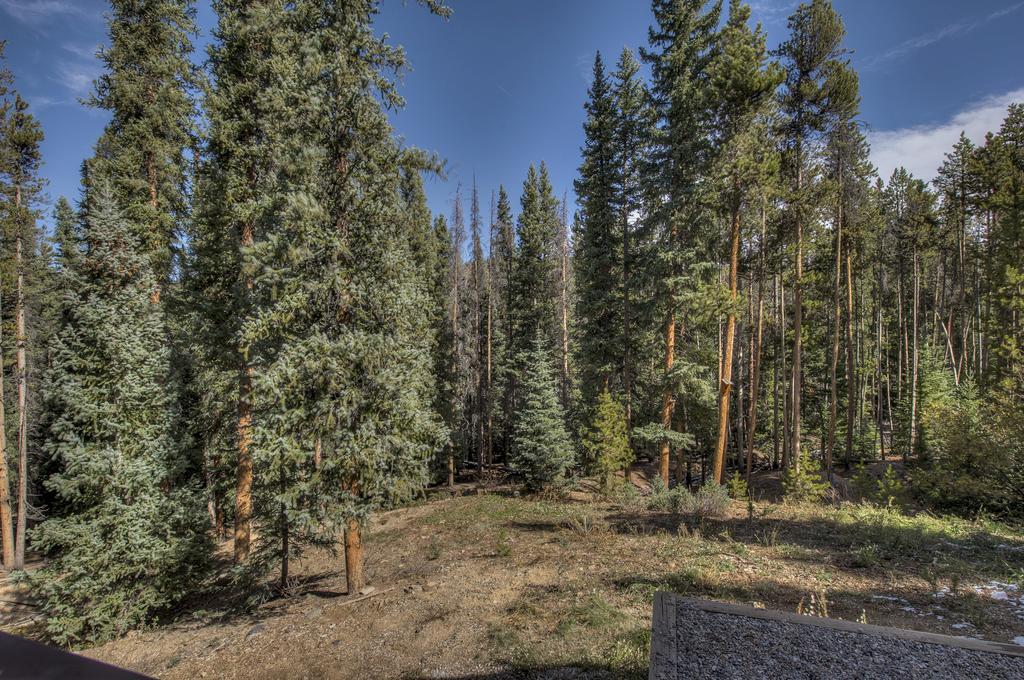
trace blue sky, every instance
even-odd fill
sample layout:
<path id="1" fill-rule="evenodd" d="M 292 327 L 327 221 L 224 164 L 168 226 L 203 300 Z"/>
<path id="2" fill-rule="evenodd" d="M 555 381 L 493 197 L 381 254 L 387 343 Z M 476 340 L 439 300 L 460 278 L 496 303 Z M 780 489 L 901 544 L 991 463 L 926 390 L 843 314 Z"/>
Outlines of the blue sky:
<path id="1" fill-rule="evenodd" d="M 485 211 L 491 192 L 502 182 L 516 198 L 530 162 L 547 161 L 557 193 L 571 190 L 582 141 L 582 109 L 595 50 L 612 63 L 623 48 L 644 45 L 651 16 L 647 0 L 451 0 L 455 13 L 448 22 L 433 17 L 411 0 L 384 0 L 377 27 L 406 48 L 412 67 L 401 88 L 408 105 L 392 119 L 405 143 L 437 152 L 449 161 L 449 182 L 430 181 L 428 191 L 432 210 L 449 212 L 457 181 L 467 186 L 476 175 Z M 998 126 L 1010 101 L 1024 101 L 1024 0 L 834 0 L 849 30 L 846 43 L 861 77 L 862 119 L 869 125 L 874 161 L 886 177 L 895 165 L 903 165 L 929 179 L 961 129 L 977 140 Z M 50 196 L 78 197 L 78 168 L 102 129 L 106 114 L 83 107 L 77 100 L 87 95 L 100 67 L 93 52 L 106 38 L 103 0 L 0 0 L 0 38 L 8 41 L 7 57 L 17 85 L 43 124 L 46 136 L 43 151 Z M 786 37 L 786 18 L 798 3 L 787 0 L 754 0 L 754 18 L 763 23 L 772 46 Z M 196 58 L 202 58 L 214 19 L 207 0 L 197 0 L 201 31 Z"/>

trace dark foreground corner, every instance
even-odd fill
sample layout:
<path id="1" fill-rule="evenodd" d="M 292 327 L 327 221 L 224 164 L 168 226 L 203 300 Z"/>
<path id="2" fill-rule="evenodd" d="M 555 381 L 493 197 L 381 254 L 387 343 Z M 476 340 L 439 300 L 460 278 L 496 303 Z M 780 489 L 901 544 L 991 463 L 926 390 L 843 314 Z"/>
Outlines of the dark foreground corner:
<path id="1" fill-rule="evenodd" d="M 142 675 L 52 647 L 0 632 L 0 677 L 4 680 L 148 680 L 147 676 Z"/>

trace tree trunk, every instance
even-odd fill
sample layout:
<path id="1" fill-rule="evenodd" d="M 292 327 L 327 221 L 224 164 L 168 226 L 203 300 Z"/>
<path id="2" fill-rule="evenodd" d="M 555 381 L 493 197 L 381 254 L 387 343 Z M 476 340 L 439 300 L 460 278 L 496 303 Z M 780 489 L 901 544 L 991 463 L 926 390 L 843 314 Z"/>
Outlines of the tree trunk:
<path id="1" fill-rule="evenodd" d="M 713 462 L 713 480 L 719 484 L 723 483 L 725 450 L 727 441 L 729 404 L 732 387 L 733 356 L 735 339 L 736 323 L 735 307 L 738 302 L 738 265 L 740 241 L 740 222 L 739 205 L 737 200 L 731 208 L 731 228 L 729 274 L 730 308 L 727 317 L 723 352 L 721 362 L 722 371 L 720 381 L 718 433 Z"/>
<path id="2" fill-rule="evenodd" d="M 493 464 L 493 375 L 493 288 L 492 284 L 493 280 L 492 270 L 489 266 L 488 287 L 488 294 L 486 328 L 486 380 L 485 399 L 486 431 L 485 436 L 486 462 L 487 466 Z M 489 249 L 493 240 L 489 239 Z"/>
<path id="3" fill-rule="evenodd" d="M 21 221 L 20 202 L 21 192 L 19 186 L 16 192 L 15 206 L 17 218 L 16 257 L 17 279 L 16 306 L 16 353 L 18 428 L 18 477 L 17 522 L 15 544 L 14 569 L 24 569 L 27 521 L 27 478 L 28 474 L 27 457 L 28 422 L 27 415 L 27 379 L 24 274 L 23 227 Z"/>
<path id="4" fill-rule="evenodd" d="M 772 469 L 778 469 L 781 459 L 781 440 L 779 431 L 780 395 L 780 380 L 785 370 L 781 367 L 781 361 L 784 350 L 784 329 L 783 317 L 781 313 L 781 305 L 780 276 L 776 274 L 773 278 L 773 310 L 779 310 L 776 319 L 776 332 L 779 336 L 779 342 L 773 353 L 773 404 L 772 441 L 773 446 Z"/>
<path id="5" fill-rule="evenodd" d="M 0 352 L 0 544 L 2 544 L 2 565 L 5 570 L 11 570 L 14 566 L 14 545 L 13 522 L 10 493 L 10 484 L 8 468 L 6 445 L 6 431 L 4 389 L 4 377 L 2 369 L 2 352 Z M 2 324 L 0 324 L 0 348 L 2 348 Z"/>
<path id="6" fill-rule="evenodd" d="M 346 521 L 345 540 L 345 557 L 347 593 L 350 597 L 357 595 L 364 588 L 363 555 L 363 549 L 361 539 L 361 527 L 358 519 L 351 518 Z"/>
<path id="7" fill-rule="evenodd" d="M 632 344 L 632 315 L 631 292 L 631 251 L 630 230 L 628 218 L 628 211 L 624 209 L 622 218 L 623 238 L 623 340 L 624 345 L 623 368 L 623 377 L 625 396 L 625 413 L 627 429 L 631 437 L 633 426 L 633 416 L 632 407 L 634 386 Z"/>
<path id="8" fill-rule="evenodd" d="M 569 334 L 568 319 L 569 253 L 567 217 L 565 213 L 566 209 L 566 201 L 563 197 L 561 247 L 561 284 L 560 288 L 561 324 L 561 359 L 562 381 L 562 406 L 568 412 L 570 406 L 569 401 L 570 382 L 569 369 Z"/>
<path id="9" fill-rule="evenodd" d="M 855 372 L 854 341 L 853 321 L 854 316 L 853 278 L 851 249 L 848 243 L 845 254 L 846 270 L 846 345 L 847 413 L 845 464 L 846 470 L 850 469 L 853 450 L 854 420 L 859 399 L 855 401 L 855 391 L 857 380 Z"/>
<path id="10" fill-rule="evenodd" d="M 790 451 L 793 464 L 795 468 L 799 469 L 799 465 L 801 446 L 801 400 L 802 378 L 802 318 L 803 314 L 802 295 L 802 276 L 803 272 L 802 253 L 802 222 L 799 218 L 797 222 L 796 261 L 796 267 L 794 283 L 793 354 L 792 362 L 791 403 L 790 408 L 791 414 Z"/>
<path id="11" fill-rule="evenodd" d="M 757 408 L 760 385 L 760 369 L 762 348 L 764 305 L 764 301 L 761 292 L 762 283 L 759 277 L 758 288 L 758 308 L 756 322 L 756 333 L 752 355 L 751 382 L 749 400 L 749 431 L 747 437 L 746 477 L 749 486 L 752 474 L 755 438 L 757 422 Z"/>
<path id="12" fill-rule="evenodd" d="M 842 278 L 842 212 L 840 207 L 837 211 L 837 223 L 835 241 L 835 271 L 833 305 L 833 334 L 831 348 L 829 382 L 830 387 L 827 444 L 825 448 L 825 469 L 827 478 L 831 479 L 834 455 L 838 399 L 837 376 L 838 357 L 840 349 L 841 303 L 840 294 L 840 282 Z"/>
<path id="13" fill-rule="evenodd" d="M 251 534 L 253 471 L 253 462 L 251 448 L 253 417 L 251 399 L 253 372 L 248 360 L 247 353 L 242 351 L 240 355 L 239 387 L 237 429 L 237 461 L 234 529 L 234 562 L 239 564 L 247 560 L 250 552 Z M 242 249 L 251 247 L 254 242 L 254 227 L 248 223 L 243 226 L 240 243 Z M 246 296 L 251 296 L 255 284 L 252 275 L 246 275 L 245 282 Z"/>
<path id="14" fill-rule="evenodd" d="M 920 299 L 919 257 L 915 246 L 913 257 L 913 308 L 912 331 L 913 354 L 911 372 L 911 414 L 909 451 L 905 452 L 905 457 L 914 452 L 917 444 L 917 419 L 918 397 L 917 391 L 919 359 L 918 344 L 918 322 Z"/>
<path id="15" fill-rule="evenodd" d="M 675 351 L 675 313 L 670 311 L 666 324 L 665 385 L 663 391 L 662 416 L 662 427 L 667 431 L 671 429 L 675 402 L 669 378 L 673 368 Z M 665 439 L 661 442 L 659 457 L 659 473 L 667 487 L 669 483 L 670 467 L 670 455 L 671 449 L 669 440 Z"/>
<path id="16" fill-rule="evenodd" d="M 283 591 L 288 586 L 289 570 L 290 546 L 289 541 L 290 537 L 289 532 L 290 530 L 286 507 L 284 503 L 280 503 L 279 516 L 281 536 L 281 559 L 280 586 Z M 279 480 L 281 492 L 284 493 L 286 485 L 285 469 L 281 467 Z"/>

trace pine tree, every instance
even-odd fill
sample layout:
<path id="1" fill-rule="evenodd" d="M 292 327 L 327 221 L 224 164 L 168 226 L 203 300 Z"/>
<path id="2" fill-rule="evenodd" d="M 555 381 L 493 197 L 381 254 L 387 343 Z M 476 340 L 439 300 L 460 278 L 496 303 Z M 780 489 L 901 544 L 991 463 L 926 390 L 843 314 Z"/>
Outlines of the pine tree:
<path id="1" fill-rule="evenodd" d="M 580 360 L 584 369 L 581 385 L 584 403 L 593 403 L 603 390 L 619 389 L 618 381 L 623 361 L 621 330 L 623 307 L 623 243 L 616 185 L 619 170 L 615 153 L 617 126 L 615 102 L 611 84 L 606 75 L 599 51 L 594 62 L 592 82 L 585 107 L 587 119 L 584 125 L 585 141 L 582 150 L 582 161 L 575 187 L 580 207 L 575 237 L 576 249 L 575 265 L 579 292 L 576 312 L 579 325 Z"/>
<path id="2" fill-rule="evenodd" d="M 711 67 L 711 83 L 715 90 L 716 107 L 715 130 L 720 147 L 717 161 L 722 209 L 729 216 L 729 301 L 720 376 L 718 433 L 713 462 L 712 479 L 720 485 L 724 480 L 725 452 L 729 420 L 729 403 L 733 385 L 733 355 L 736 332 L 736 314 L 738 303 L 738 274 L 741 237 L 741 212 L 756 187 L 765 183 L 773 171 L 776 159 L 757 119 L 762 114 L 781 78 L 777 70 L 766 66 L 765 38 L 759 29 L 749 29 L 750 8 L 736 0 L 731 0 L 727 22 L 719 40 L 719 52 Z"/>
<path id="3" fill-rule="evenodd" d="M 7 203 L 4 241 L 14 242 L 15 314 L 15 327 L 17 406 L 18 425 L 17 429 L 18 457 L 17 512 L 13 566 L 17 570 L 24 567 L 28 505 L 28 462 L 29 422 L 28 329 L 26 320 L 28 307 L 27 290 L 33 284 L 31 272 L 38 242 L 35 210 L 45 183 L 39 176 L 41 157 L 39 146 L 43 137 L 41 127 L 29 111 L 27 103 L 16 93 L 12 109 L 6 118 L 4 130 L 0 131 L 0 146 L 2 192 Z"/>
<path id="4" fill-rule="evenodd" d="M 185 189 L 189 161 L 185 152 L 193 143 L 195 107 L 192 94 L 201 82 L 192 60 L 192 36 L 196 33 L 195 12 L 191 0 L 112 0 L 109 21 L 109 47 L 102 49 L 99 56 L 106 70 L 96 82 L 96 93 L 88 103 L 111 113 L 111 119 L 96 146 L 96 157 L 90 160 L 86 180 L 98 173 L 107 179 L 127 221 L 135 231 L 146 253 L 152 258 L 155 281 L 152 299 L 157 302 L 171 275 L 183 214 L 187 211 Z"/>
<path id="5" fill-rule="evenodd" d="M 460 184 L 456 189 L 453 206 L 448 253 L 447 303 L 448 327 L 451 338 L 448 373 L 451 389 L 448 394 L 447 425 L 451 434 L 447 452 L 447 478 L 449 487 L 454 486 L 457 467 L 463 459 L 467 446 L 469 430 L 467 426 L 467 401 L 470 389 L 469 365 L 470 359 L 466 323 L 466 280 L 463 256 L 465 241 L 465 225 Z"/>
<path id="6" fill-rule="evenodd" d="M 650 94 L 639 73 L 640 65 L 629 48 L 624 48 L 617 63 L 616 71 L 612 75 L 616 122 L 614 153 L 616 172 L 616 203 L 622 246 L 621 269 L 622 310 L 621 363 L 623 397 L 628 427 L 632 429 L 639 358 L 649 343 L 645 330 L 650 327 L 649 282 L 645 271 L 651 260 L 650 236 L 645 227 L 644 175 L 653 135 L 654 113 L 650 103 Z"/>
<path id="7" fill-rule="evenodd" d="M 208 545 L 195 493 L 182 479 L 181 458 L 175 440 L 173 395 L 164 388 L 170 359 L 159 311 L 149 300 L 155 281 L 151 265 L 128 222 L 122 218 L 111 188 L 104 182 L 94 182 L 89 192 L 85 221 L 85 249 L 80 257 L 63 257 L 66 320 L 56 337 L 49 383 L 58 414 L 50 429 L 48 454 L 59 461 L 60 471 L 45 482 L 61 500 L 63 515 L 49 518 L 34 532 L 34 546 L 51 556 L 48 565 L 30 578 L 47 616 L 48 633 L 64 645 L 101 641 L 143 624 L 181 600 L 201 578 Z"/>
<path id="8" fill-rule="evenodd" d="M 515 273 L 517 266 L 516 238 L 510 200 L 503 186 L 499 186 L 495 217 L 495 237 L 492 241 L 489 258 L 493 272 L 491 294 L 494 304 L 494 341 L 495 393 L 493 397 L 495 425 L 495 430 L 499 433 L 500 447 L 503 456 L 507 455 L 510 445 L 515 387 L 514 353 L 515 327 Z"/>
<path id="9" fill-rule="evenodd" d="M 516 355 L 530 350 L 538 332 L 544 339 L 554 365 L 555 359 L 555 330 L 558 326 L 556 285 L 560 262 L 556 252 L 556 243 L 559 227 L 557 208 L 558 202 L 553 193 L 546 165 L 541 163 L 539 171 L 532 165 L 529 169 L 521 200 L 522 209 L 518 220 L 516 265 L 513 275 L 513 292 L 512 299 L 516 301 L 513 350 Z"/>
<path id="10" fill-rule="evenodd" d="M 792 374 L 790 384 L 790 400 L 789 447 L 795 464 L 799 465 L 801 441 L 802 386 L 804 233 L 812 225 L 814 192 L 812 166 L 817 140 L 837 119 L 853 117 L 850 113 L 857 105 L 856 79 L 849 67 L 841 45 L 845 32 L 842 21 L 828 0 L 814 0 L 799 6 L 789 20 L 790 38 L 775 50 L 787 72 L 779 102 L 784 118 L 781 131 L 785 149 L 784 165 L 789 175 L 788 220 L 792 226 L 794 249 Z"/>
<path id="11" fill-rule="evenodd" d="M 471 391 L 469 424 L 471 428 L 471 452 L 478 466 L 478 476 L 482 476 L 486 458 L 486 427 L 487 391 L 486 364 L 487 338 L 486 333 L 488 296 L 487 287 L 487 269 L 483 249 L 482 232 L 483 224 L 480 208 L 478 187 L 474 176 L 471 197 L 470 220 L 470 244 L 471 256 L 467 288 L 469 327 L 470 387 Z"/>
<path id="12" fill-rule="evenodd" d="M 555 375 L 552 370 L 550 349 L 542 333 L 538 330 L 529 348 L 520 356 L 519 391 L 519 404 L 515 414 L 509 464 L 523 478 L 528 489 L 541 490 L 562 480 L 574 457 L 565 423 L 565 414 L 557 396 Z"/>
<path id="13" fill-rule="evenodd" d="M 627 470 L 634 457 L 629 441 L 625 409 L 612 396 L 608 390 L 603 390 L 599 396 L 588 428 L 583 434 L 582 447 L 587 465 L 603 479 L 606 488 L 610 487 L 613 476 L 616 472 Z"/>
<path id="14" fill-rule="evenodd" d="M 678 348 L 677 330 L 691 310 L 683 308 L 684 300 L 696 302 L 705 295 L 690 295 L 699 288 L 708 271 L 709 198 L 704 182 L 713 154 L 710 133 L 712 104 L 708 82 L 721 10 L 721 0 L 709 4 L 704 0 L 651 0 L 656 26 L 649 29 L 649 50 L 641 50 L 642 57 L 652 66 L 651 94 L 657 121 L 645 194 L 649 202 L 647 217 L 658 241 L 656 307 L 662 323 L 664 362 L 659 429 L 659 474 L 668 485 L 673 441 L 682 441 L 673 428 L 680 369 L 676 365 Z M 683 365 L 683 371 L 693 375 L 691 368 Z"/>
<path id="15" fill-rule="evenodd" d="M 13 519 L 10 496 L 10 481 L 7 451 L 6 418 L 4 392 L 4 355 L 2 337 L 2 317 L 0 317 L 0 541 L 2 553 L 2 565 L 5 570 L 13 569 L 14 560 L 14 542 Z M 6 45 L 5 41 L 0 41 L 0 130 L 6 130 L 10 104 L 6 97 L 13 78 L 3 59 Z M 0 291 L 0 310 L 2 310 L 2 291 Z"/>
<path id="16" fill-rule="evenodd" d="M 426 480 L 427 464 L 444 434 L 431 409 L 430 339 L 426 273 L 416 269 L 413 243 L 420 237 L 403 216 L 400 180 L 403 158 L 382 108 L 401 104 L 389 75 L 404 68 L 404 55 L 375 35 L 371 22 L 378 3 L 370 1 L 349 3 L 343 8 L 315 0 L 305 0 L 289 11 L 270 5 L 252 13 L 232 6 L 222 6 L 221 41 L 218 116 L 223 118 L 222 167 L 236 172 L 227 187 L 235 192 L 226 207 L 239 237 L 243 300 L 238 346 L 251 372 L 251 436 L 253 517 L 260 528 L 259 557 L 279 560 L 282 582 L 287 581 L 289 558 L 307 544 L 333 541 L 337 529 L 344 527 L 347 582 L 351 594 L 363 588 L 361 525 L 375 508 L 411 494 Z M 243 98 L 258 94 L 261 111 L 287 110 L 287 114 L 255 119 L 250 127 L 232 124 L 234 115 L 249 121 Z M 270 29 L 279 58 L 268 62 L 250 49 Z M 254 145 L 231 135 L 241 132 L 259 135 Z M 264 186 L 270 191 L 265 198 L 251 193 Z"/>

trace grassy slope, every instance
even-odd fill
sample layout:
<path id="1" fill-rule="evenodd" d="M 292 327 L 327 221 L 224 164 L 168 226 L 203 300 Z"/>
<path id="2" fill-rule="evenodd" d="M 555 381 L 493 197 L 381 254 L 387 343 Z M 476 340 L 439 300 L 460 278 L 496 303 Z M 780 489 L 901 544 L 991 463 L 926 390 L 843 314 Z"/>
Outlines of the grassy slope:
<path id="1" fill-rule="evenodd" d="M 369 574 L 377 589 L 394 588 L 362 602 L 346 603 L 336 557 L 311 553 L 300 562 L 303 596 L 268 603 L 251 617 L 193 620 L 134 635 L 89 652 L 98 658 L 164 677 L 469 677 L 490 678 L 547 675 L 546 669 L 578 668 L 567 677 L 646 677 L 651 600 L 658 589 L 791 611 L 827 608 L 828 616 L 951 634 L 968 634 L 1004 641 L 1024 633 L 1024 612 L 972 589 L 992 581 L 1024 583 L 1024 536 L 999 524 L 903 515 L 862 505 L 837 508 L 758 503 L 751 518 L 745 503 L 734 503 L 726 518 L 694 523 L 643 509 L 638 502 L 564 501 L 481 495 L 432 502 L 382 515 L 368 540 Z"/>

